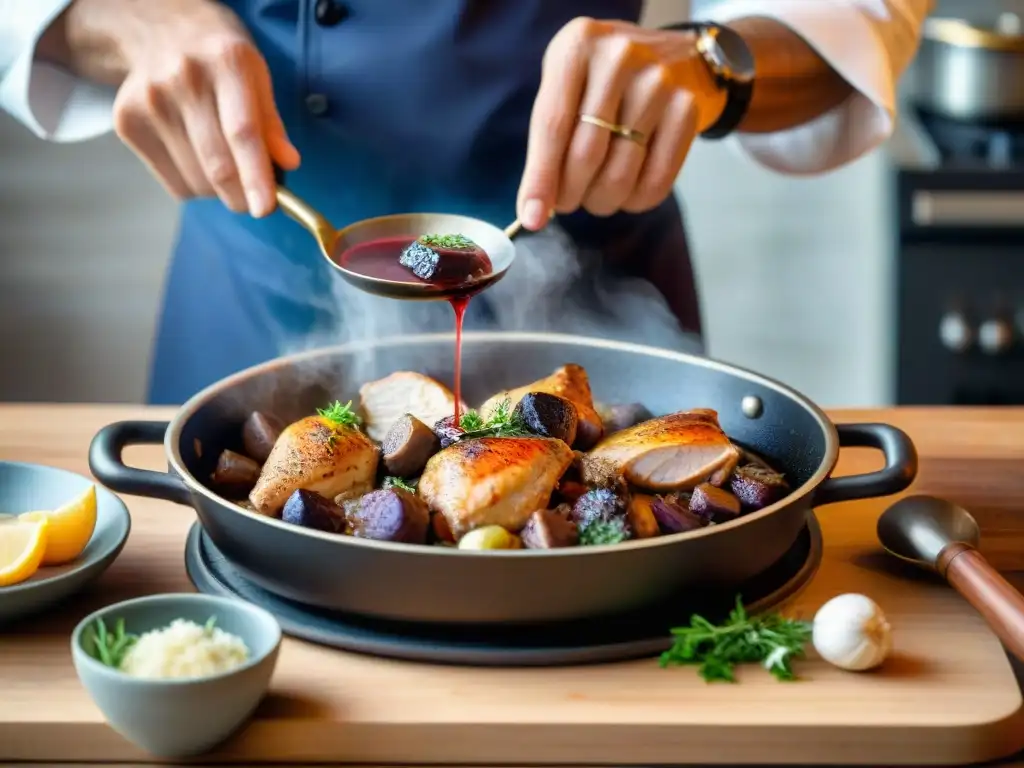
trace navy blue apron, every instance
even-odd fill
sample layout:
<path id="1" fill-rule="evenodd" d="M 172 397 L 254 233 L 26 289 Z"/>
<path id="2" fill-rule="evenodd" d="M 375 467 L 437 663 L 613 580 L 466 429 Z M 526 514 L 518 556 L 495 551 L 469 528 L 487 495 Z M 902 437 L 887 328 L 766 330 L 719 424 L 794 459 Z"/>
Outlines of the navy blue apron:
<path id="1" fill-rule="evenodd" d="M 291 139 L 302 155 L 302 167 L 288 176 L 288 185 L 340 227 L 363 218 L 399 212 L 433 211 L 472 215 L 502 227 L 514 218 L 516 193 L 523 166 L 530 110 L 539 83 L 540 63 L 547 43 L 563 25 L 575 16 L 637 20 L 643 0 L 340 0 L 239 0 L 229 3 L 250 30 L 272 71 L 277 103 Z M 236 371 L 314 343 L 329 343 L 337 329 L 338 282 L 309 235 L 280 211 L 261 220 L 229 212 L 217 199 L 186 203 L 168 276 L 151 373 L 149 401 L 158 404 L 179 404 L 204 387 Z M 672 198 L 649 214 L 595 218 L 583 212 L 559 218 L 557 224 L 582 252 L 597 253 L 603 272 L 625 280 L 636 278 L 658 287 L 679 326 L 699 337 L 701 320 L 677 201 Z M 468 331 L 493 318 L 486 292 L 471 304 Z M 421 330 L 451 330 L 450 309 L 441 328 Z"/>

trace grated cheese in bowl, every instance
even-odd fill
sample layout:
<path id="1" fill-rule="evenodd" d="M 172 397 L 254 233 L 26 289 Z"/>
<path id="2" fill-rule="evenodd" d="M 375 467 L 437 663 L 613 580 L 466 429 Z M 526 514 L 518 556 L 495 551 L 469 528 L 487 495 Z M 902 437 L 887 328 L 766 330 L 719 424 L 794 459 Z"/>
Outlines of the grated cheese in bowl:
<path id="1" fill-rule="evenodd" d="M 143 633 L 128 648 L 120 664 L 120 670 L 134 677 L 164 679 L 202 677 L 224 673 L 244 664 L 249 660 L 249 650 L 241 638 L 214 626 L 212 621 L 205 626 L 183 619 L 175 619 L 168 626 Z"/>

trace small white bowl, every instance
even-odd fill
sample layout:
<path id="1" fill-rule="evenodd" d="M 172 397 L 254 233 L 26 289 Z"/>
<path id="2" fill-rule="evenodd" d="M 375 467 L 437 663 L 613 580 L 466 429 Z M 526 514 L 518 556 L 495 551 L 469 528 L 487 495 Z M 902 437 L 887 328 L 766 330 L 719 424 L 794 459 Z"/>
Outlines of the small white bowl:
<path id="1" fill-rule="evenodd" d="M 242 600 L 190 593 L 152 595 L 113 604 L 93 613 L 81 621 L 72 633 L 71 647 L 74 665 L 80 681 L 114 730 L 152 755 L 163 758 L 185 758 L 205 753 L 227 739 L 249 718 L 267 691 L 277 661 L 282 633 L 279 624 L 269 612 Z M 213 615 L 218 628 L 242 638 L 249 650 L 248 662 L 225 673 L 203 677 L 172 679 L 141 679 L 111 668 L 92 656 L 96 622 L 100 618 L 110 630 L 122 619 L 127 631 L 138 635 L 167 626 L 177 618 L 203 625 Z"/>

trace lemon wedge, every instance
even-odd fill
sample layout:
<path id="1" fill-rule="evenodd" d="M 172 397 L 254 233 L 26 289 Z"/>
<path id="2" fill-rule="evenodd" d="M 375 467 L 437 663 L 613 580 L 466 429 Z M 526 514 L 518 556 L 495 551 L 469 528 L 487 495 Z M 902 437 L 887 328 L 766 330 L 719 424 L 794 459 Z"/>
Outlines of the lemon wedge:
<path id="1" fill-rule="evenodd" d="M 35 521 L 26 521 L 0 522 L 0 587 L 9 586 L 25 581 L 37 572 L 41 565 L 46 548 L 48 520 L 43 519 Z"/>
<path id="2" fill-rule="evenodd" d="M 65 564 L 74 560 L 82 553 L 93 534 L 97 519 L 97 502 L 95 485 L 90 485 L 81 495 L 55 510 L 51 511 L 38 511 L 22 513 L 17 519 L 24 522 L 47 521 L 46 550 L 44 554 L 42 564 L 46 566 Z"/>

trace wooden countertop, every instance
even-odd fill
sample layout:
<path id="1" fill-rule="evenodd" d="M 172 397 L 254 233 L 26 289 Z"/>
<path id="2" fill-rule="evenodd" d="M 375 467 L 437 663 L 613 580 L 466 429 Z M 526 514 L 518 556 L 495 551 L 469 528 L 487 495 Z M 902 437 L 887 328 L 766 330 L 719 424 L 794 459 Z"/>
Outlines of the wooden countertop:
<path id="1" fill-rule="evenodd" d="M 802 708 L 826 736 L 803 748 L 788 742 L 779 754 L 789 761 L 826 763 L 864 758 L 907 764 L 940 758 L 943 748 L 978 760 L 1022 746 L 1019 696 L 997 644 L 975 613 L 947 589 L 887 567 L 873 539 L 874 520 L 891 499 L 833 505 L 820 510 L 827 560 L 798 605 L 812 607 L 836 592 L 858 589 L 881 595 L 899 633 L 901 654 L 879 675 L 849 675 L 810 659 L 803 668 L 807 685 L 784 686 L 753 669 L 735 686 L 704 687 L 689 670 L 651 672 L 649 661 L 562 670 L 481 670 L 442 668 L 359 657 L 287 640 L 272 693 L 253 726 L 216 756 L 216 760 L 321 762 L 507 764 L 680 762 L 677 738 L 689 726 L 721 730 L 719 744 L 687 750 L 688 762 L 779 762 L 773 749 L 787 739 L 789 711 Z M 147 592 L 191 590 L 182 563 L 183 538 L 195 518 L 189 511 L 163 502 L 125 497 L 133 516 L 133 533 L 121 557 L 94 587 L 53 614 L 0 635 L 0 760 L 142 761 L 147 758 L 108 730 L 75 679 L 67 651 L 67 634 L 74 622 L 94 607 Z M 1002 569 L 1024 570 L 1024 409 L 894 409 L 831 412 L 834 421 L 883 421 L 905 429 L 915 442 L 922 462 L 913 491 L 945 495 L 971 509 L 983 527 L 983 551 Z M 125 418 L 171 418 L 175 409 L 73 405 L 0 405 L 0 459 L 43 463 L 87 474 L 86 451 L 90 438 L 102 425 Z M 560 738 L 526 723 L 535 708 L 572 708 L 559 715 L 621 732 L 621 740 L 596 756 L 567 729 Z M 988 650 L 978 658 L 942 657 L 933 636 L 953 623 L 957 638 Z M 983 719 L 1005 707 L 1007 720 L 972 731 L 973 743 L 959 743 L 946 734 L 968 727 L 952 710 L 966 706 Z M 880 463 L 878 455 L 864 450 L 844 450 L 837 474 L 868 471 Z M 686 705 L 693 720 L 659 730 L 642 718 Z M 126 451 L 129 463 L 156 468 L 166 467 L 159 447 Z M 761 727 L 733 731 L 719 723 L 745 709 L 756 709 Z M 884 709 L 907 722 L 907 735 L 885 727 Z M 373 685 L 394 688 L 375 700 L 360 693 Z M 437 712 L 446 708 L 462 718 L 458 728 Z M 519 730 L 518 744 L 499 734 L 502 726 Z M 314 729 L 319 718 L 331 721 L 333 731 Z M 842 718 L 853 718 L 859 727 L 854 738 Z M 987 690 L 972 690 L 973 682 L 991 680 Z M 633 732 L 620 717 L 628 705 Z"/>

